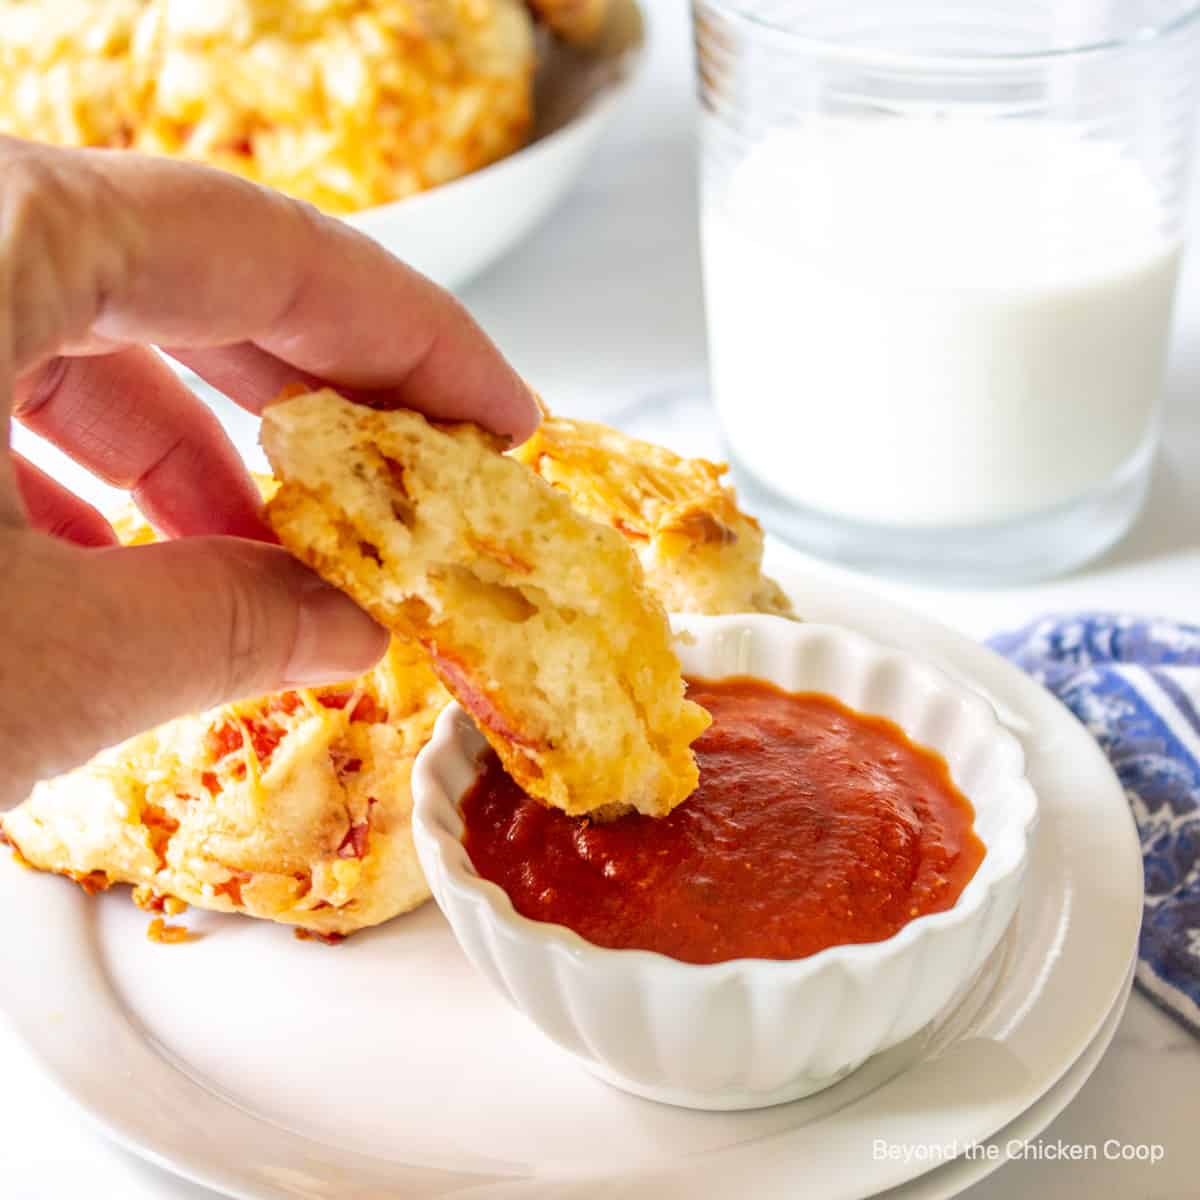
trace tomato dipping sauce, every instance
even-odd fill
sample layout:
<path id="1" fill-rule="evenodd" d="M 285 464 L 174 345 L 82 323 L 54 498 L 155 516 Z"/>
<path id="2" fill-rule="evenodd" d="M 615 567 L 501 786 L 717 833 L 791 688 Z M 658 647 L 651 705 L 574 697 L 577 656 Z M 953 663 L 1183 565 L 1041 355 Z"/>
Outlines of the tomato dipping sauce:
<path id="1" fill-rule="evenodd" d="M 945 761 L 886 719 L 857 713 L 827 695 L 785 692 L 758 679 L 689 680 L 688 696 L 712 713 L 713 723 L 694 745 L 701 779 L 694 794 L 663 819 L 631 814 L 604 825 L 547 808 L 525 795 L 489 750 L 479 778 L 462 803 L 465 847 L 478 873 L 507 892 L 517 912 L 531 919 L 565 925 L 599 947 L 649 949 L 689 963 L 712 963 L 735 958 L 795 959 L 834 945 L 885 940 L 915 917 L 952 907 L 986 852 L 973 830 L 973 806 L 954 786 Z"/>

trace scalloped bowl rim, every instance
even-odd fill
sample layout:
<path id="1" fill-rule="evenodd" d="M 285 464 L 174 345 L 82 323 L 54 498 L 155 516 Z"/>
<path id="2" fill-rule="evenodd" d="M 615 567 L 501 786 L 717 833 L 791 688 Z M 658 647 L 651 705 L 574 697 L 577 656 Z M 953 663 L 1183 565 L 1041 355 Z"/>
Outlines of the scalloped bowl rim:
<path id="1" fill-rule="evenodd" d="M 913 918 L 892 936 L 875 942 L 838 944 L 799 959 L 740 957 L 707 964 L 684 962 L 657 951 L 597 946 L 564 925 L 527 918 L 516 911 L 508 894 L 499 885 L 478 875 L 461 839 L 465 826 L 458 808 L 463 795 L 450 797 L 438 776 L 443 755 L 475 763 L 487 745 L 464 709 L 454 701 L 439 715 L 431 739 L 416 758 L 412 775 L 414 833 L 437 848 L 445 885 L 474 905 L 488 908 L 498 929 L 508 936 L 535 941 L 554 954 L 565 955 L 592 969 L 624 971 L 641 967 L 715 981 L 749 971 L 795 981 L 839 966 L 852 972 L 894 954 L 905 952 L 921 941 L 976 918 L 988 895 L 1024 869 L 1038 814 L 1037 796 L 1025 772 L 1025 753 L 1016 737 L 1002 724 L 991 703 L 927 661 L 837 625 L 795 621 L 764 614 L 705 616 L 670 614 L 676 642 L 700 634 L 715 637 L 724 632 L 768 625 L 839 638 L 845 643 L 904 664 L 905 668 L 919 673 L 991 727 L 990 736 L 1002 745 L 1015 770 L 1005 785 L 1025 802 L 1019 810 L 1011 812 L 995 845 L 985 840 L 986 853 L 974 875 L 951 908 Z M 467 739 L 475 748 L 467 752 Z"/>

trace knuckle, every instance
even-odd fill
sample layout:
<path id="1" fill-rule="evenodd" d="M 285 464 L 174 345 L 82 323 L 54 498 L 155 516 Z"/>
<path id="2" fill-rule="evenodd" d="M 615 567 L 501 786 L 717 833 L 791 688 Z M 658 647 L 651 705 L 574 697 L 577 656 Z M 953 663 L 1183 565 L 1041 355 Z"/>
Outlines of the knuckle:
<path id="1" fill-rule="evenodd" d="M 113 185 L 79 153 L 19 143 L 0 146 L 0 252 L 10 265 L 13 355 L 17 370 L 53 352 L 64 343 L 83 337 L 121 279 L 128 277 L 130 252 L 136 244 L 130 221 Z"/>
<path id="2" fill-rule="evenodd" d="M 20 154 L 4 164 L 4 179 L 0 197 L 3 233 L 3 255 L 10 262 L 13 279 L 11 295 L 15 363 L 20 364 L 51 348 L 73 323 L 69 283 L 72 268 L 63 255 L 65 231 L 71 226 L 71 203 L 61 179 L 43 159 L 29 154 Z"/>
<path id="3" fill-rule="evenodd" d="M 307 371 L 318 376 L 335 373 L 338 362 L 337 347 L 314 339 L 310 327 L 309 310 L 314 300 L 312 278 L 305 272 L 298 272 L 269 323 L 272 334 L 272 351 L 287 360 L 295 343 L 303 341 Z M 275 192 L 270 199 L 279 209 L 279 225 L 289 245 L 295 246 L 296 261 L 305 262 L 313 258 L 351 252 L 359 236 L 346 225 L 322 212 L 309 202 Z"/>
<path id="4" fill-rule="evenodd" d="M 239 571 L 226 571 L 227 583 L 224 589 L 225 599 L 225 637 L 222 687 L 226 696 L 240 696 L 246 690 L 259 671 L 258 649 L 260 645 L 260 605 L 253 589 L 249 587 Z"/>
<path id="5" fill-rule="evenodd" d="M 18 386 L 14 414 L 22 420 L 29 421 L 50 406 L 62 393 L 72 370 L 72 361 L 62 355 L 49 360 Z"/>
<path id="6" fill-rule="evenodd" d="M 120 646 L 112 631 L 120 617 L 117 597 L 107 596 L 89 575 L 89 559 L 78 551 L 28 531 L 0 536 L 0 603 L 6 615 L 6 637 L 0 644 L 0 676 L 24 681 L 20 693 L 8 688 L 0 697 L 0 739 L 6 750 L 6 769 L 26 784 L 74 767 L 112 741 L 111 730 L 118 725 L 124 700 L 114 685 L 121 672 Z"/>
<path id="7" fill-rule="evenodd" d="M 222 608 L 218 627 L 223 633 L 220 645 L 222 660 L 214 675 L 216 693 L 211 698 L 212 704 L 243 697 L 265 690 L 281 673 L 285 654 L 281 649 L 273 584 L 265 571 L 238 556 L 213 553 L 215 568 L 220 574 L 220 592 Z"/>
<path id="8" fill-rule="evenodd" d="M 113 544 L 116 539 L 111 527 L 100 514 L 91 509 L 66 515 L 52 522 L 45 532 L 57 539 L 81 546 L 101 546 Z"/>

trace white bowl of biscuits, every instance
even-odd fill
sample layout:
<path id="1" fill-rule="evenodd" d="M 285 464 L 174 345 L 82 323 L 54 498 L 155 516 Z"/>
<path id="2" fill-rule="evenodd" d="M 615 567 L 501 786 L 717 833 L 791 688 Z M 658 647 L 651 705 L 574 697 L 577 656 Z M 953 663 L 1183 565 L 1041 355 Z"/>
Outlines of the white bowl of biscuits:
<path id="1" fill-rule="evenodd" d="M 0 127 L 8 134 L 51 143 L 162 154 L 218 167 L 289 194 L 345 219 L 445 287 L 459 286 L 512 247 L 547 215 L 581 171 L 634 79 L 643 44 L 642 17 L 635 0 L 432 0 L 400 5 L 384 0 L 311 0 L 300 6 L 243 1 L 109 4 L 86 21 L 73 5 L 0 0 L 6 52 L 0 60 Z"/>

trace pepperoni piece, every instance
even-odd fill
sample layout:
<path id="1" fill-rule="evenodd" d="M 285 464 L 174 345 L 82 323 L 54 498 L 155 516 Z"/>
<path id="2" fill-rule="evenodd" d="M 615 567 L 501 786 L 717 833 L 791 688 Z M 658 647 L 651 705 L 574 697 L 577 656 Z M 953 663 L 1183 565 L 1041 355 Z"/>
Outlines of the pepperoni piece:
<path id="1" fill-rule="evenodd" d="M 337 857 L 344 859 L 362 859 L 367 853 L 370 829 L 369 821 L 352 824 L 338 848 Z"/>
<path id="2" fill-rule="evenodd" d="M 212 761 L 218 762 L 243 747 L 244 741 L 242 730 L 232 721 L 226 718 L 217 725 L 209 729 L 205 737 L 205 748 Z"/>

